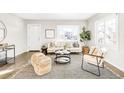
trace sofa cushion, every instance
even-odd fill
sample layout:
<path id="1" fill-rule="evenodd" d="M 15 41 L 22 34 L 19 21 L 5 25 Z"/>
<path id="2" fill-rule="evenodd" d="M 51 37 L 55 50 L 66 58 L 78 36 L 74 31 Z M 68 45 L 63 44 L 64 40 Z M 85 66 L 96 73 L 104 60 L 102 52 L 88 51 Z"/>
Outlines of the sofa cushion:
<path id="1" fill-rule="evenodd" d="M 64 42 L 55 42 L 55 47 L 64 47 Z"/>
<path id="2" fill-rule="evenodd" d="M 72 42 L 67 42 L 65 43 L 67 48 L 69 48 L 73 47 L 72 44 Z"/>

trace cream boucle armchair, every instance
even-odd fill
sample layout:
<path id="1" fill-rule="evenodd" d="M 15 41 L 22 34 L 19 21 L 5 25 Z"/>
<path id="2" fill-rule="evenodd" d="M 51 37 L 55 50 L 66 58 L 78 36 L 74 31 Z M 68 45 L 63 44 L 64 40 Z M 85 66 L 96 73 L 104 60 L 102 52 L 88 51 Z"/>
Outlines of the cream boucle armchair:
<path id="1" fill-rule="evenodd" d="M 42 53 L 36 53 L 32 55 L 31 58 L 31 63 L 34 68 L 35 73 L 38 75 L 43 75 L 51 71 L 51 58 L 46 56 Z"/>

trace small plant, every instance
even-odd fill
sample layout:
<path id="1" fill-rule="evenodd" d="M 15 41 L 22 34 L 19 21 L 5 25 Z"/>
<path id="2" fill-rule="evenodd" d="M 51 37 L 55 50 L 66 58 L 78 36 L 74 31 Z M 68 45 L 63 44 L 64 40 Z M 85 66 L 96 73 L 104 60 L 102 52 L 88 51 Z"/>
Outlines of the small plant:
<path id="1" fill-rule="evenodd" d="M 83 41 L 86 47 L 87 45 L 87 41 L 91 40 L 91 33 L 88 29 L 87 32 L 85 27 L 83 27 L 82 30 L 83 30 L 80 34 L 80 40 L 82 43 Z"/>

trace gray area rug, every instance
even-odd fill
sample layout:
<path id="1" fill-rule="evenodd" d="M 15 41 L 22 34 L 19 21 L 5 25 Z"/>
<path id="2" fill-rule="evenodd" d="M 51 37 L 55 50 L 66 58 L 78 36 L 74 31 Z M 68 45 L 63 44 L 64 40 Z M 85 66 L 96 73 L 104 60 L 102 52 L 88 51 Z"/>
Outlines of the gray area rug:
<path id="1" fill-rule="evenodd" d="M 105 68 L 103 68 L 105 69 L 101 68 L 101 76 L 99 77 L 87 72 L 82 70 L 81 67 L 81 55 L 79 54 L 72 54 L 71 57 L 71 63 L 69 64 L 70 63 L 66 64 L 56 64 L 54 61 L 55 55 L 47 55 L 50 56 L 52 59 L 52 68 L 51 72 L 42 76 L 37 76 L 34 71 L 32 65 L 30 63 L 15 74 L 12 78 L 17 79 L 119 79 L 119 77 L 118 77 L 114 74 Z M 86 66 L 87 69 L 95 72 L 97 71 L 96 67 L 87 65 Z"/>

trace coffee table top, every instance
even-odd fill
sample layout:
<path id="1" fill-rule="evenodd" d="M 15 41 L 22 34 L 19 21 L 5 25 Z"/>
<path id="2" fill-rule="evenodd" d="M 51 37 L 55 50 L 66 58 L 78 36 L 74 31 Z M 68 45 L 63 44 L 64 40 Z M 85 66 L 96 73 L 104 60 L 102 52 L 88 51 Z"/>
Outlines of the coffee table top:
<path id="1" fill-rule="evenodd" d="M 55 53 L 56 54 L 64 55 L 69 54 L 70 54 L 70 51 L 68 50 L 62 49 L 58 49 L 60 50 L 56 50 Z"/>

